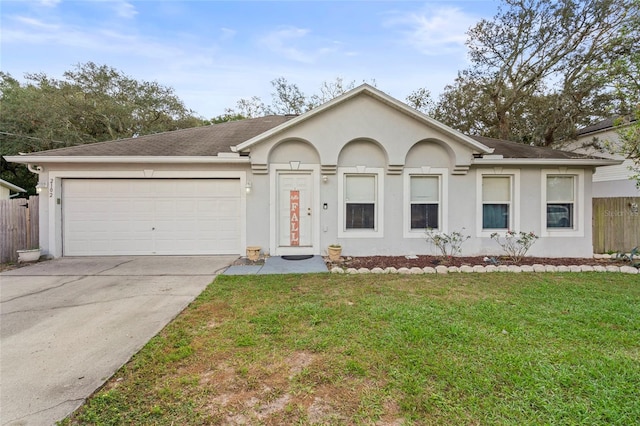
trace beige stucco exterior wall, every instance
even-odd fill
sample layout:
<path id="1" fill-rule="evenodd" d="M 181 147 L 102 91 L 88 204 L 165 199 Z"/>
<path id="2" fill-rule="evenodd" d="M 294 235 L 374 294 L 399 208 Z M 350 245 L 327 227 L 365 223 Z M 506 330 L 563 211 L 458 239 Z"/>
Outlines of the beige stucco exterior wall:
<path id="1" fill-rule="evenodd" d="M 313 245 L 305 250 L 314 254 L 325 254 L 329 244 L 341 243 L 344 256 L 435 254 L 435 249 L 427 243 L 421 232 L 409 232 L 407 206 L 408 174 L 439 174 L 442 184 L 442 224 L 444 232 L 460 231 L 472 237 L 463 244 L 462 255 L 501 255 L 501 249 L 480 227 L 481 202 L 479 185 L 482 173 L 514 175 L 512 212 L 516 231 L 532 231 L 541 236 L 529 253 L 534 256 L 557 257 L 587 257 L 592 255 L 591 215 L 592 171 L 591 167 L 563 168 L 529 165 L 509 165 L 496 158 L 495 164 L 473 165 L 473 159 L 477 149 L 455 133 L 436 127 L 366 94 L 362 94 L 299 122 L 248 147 L 249 157 L 245 163 L 235 162 L 136 164 L 106 163 L 44 165 L 39 181 L 50 184 L 41 204 L 41 245 L 47 254 L 62 255 L 61 183 L 64 178 L 239 178 L 243 209 L 243 246 L 260 246 L 266 254 L 281 254 L 275 238 L 276 224 L 274 201 L 277 188 L 276 174 L 281 170 L 308 173 L 312 180 Z M 344 201 L 340 195 L 347 173 L 375 173 L 379 186 L 377 207 L 378 229 L 371 235 L 344 230 L 343 215 Z M 577 227 L 570 232 L 547 232 L 545 221 L 545 205 L 542 198 L 546 172 L 557 174 L 572 174 L 578 177 Z M 251 187 L 249 194 L 243 190 L 248 183 Z"/>
<path id="2" fill-rule="evenodd" d="M 292 139 L 306 141 L 316 147 L 322 165 L 336 165 L 342 148 L 348 143 L 357 139 L 373 141 L 383 148 L 387 157 L 387 165 L 404 165 L 407 152 L 418 141 L 429 139 L 443 140 L 443 145 L 452 152 L 451 160 L 461 165 L 469 165 L 473 159 L 472 151 L 462 143 L 449 135 L 444 134 L 437 129 L 429 127 L 415 119 L 364 94 L 345 103 L 340 104 L 265 140 L 250 148 L 252 163 L 268 163 L 269 154 L 275 145 Z"/>
<path id="3" fill-rule="evenodd" d="M 253 163 L 269 166 L 278 162 L 283 170 L 289 170 L 293 162 L 315 167 L 320 192 L 318 205 L 313 210 L 318 213 L 320 247 L 314 249 L 324 255 L 329 244 L 340 243 L 346 256 L 433 254 L 434 250 L 422 235 L 406 238 L 407 217 L 404 208 L 406 191 L 405 176 L 409 170 L 420 169 L 428 173 L 435 169 L 446 170 L 447 187 L 442 199 L 446 207 L 446 232 L 459 231 L 472 237 L 463 246 L 463 255 L 501 255 L 501 249 L 488 235 L 479 229 L 478 218 L 480 203 L 478 189 L 479 167 L 471 165 L 474 151 L 450 135 L 416 120 L 367 96 L 362 96 L 348 103 L 326 111 L 270 137 L 249 148 Z M 551 166 L 544 168 L 553 173 L 579 173 L 579 197 L 577 229 L 569 235 L 546 231 L 546 205 L 541 200 L 544 179 L 540 166 L 503 166 L 498 163 L 496 170 L 500 174 L 503 169 L 516 170 L 518 186 L 513 190 L 519 194 L 514 210 L 520 230 L 542 235 L 531 251 L 532 255 L 554 257 L 587 257 L 592 255 L 590 202 L 592 169 L 588 167 L 558 170 Z M 343 229 L 339 210 L 345 207 L 340 197 L 341 169 L 358 166 L 385 170 L 378 177 L 383 180 L 383 199 L 378 208 L 382 232 L 374 237 L 353 236 Z M 251 176 L 256 190 L 247 206 L 266 206 L 265 194 L 275 191 L 273 178 L 266 174 L 256 174 Z M 266 230 L 272 226 L 274 219 L 249 211 L 248 222 L 257 224 L 254 244 L 273 248 L 273 242 L 266 239 Z M 466 162 L 470 167 L 467 173 L 454 173 L 455 166 Z"/>

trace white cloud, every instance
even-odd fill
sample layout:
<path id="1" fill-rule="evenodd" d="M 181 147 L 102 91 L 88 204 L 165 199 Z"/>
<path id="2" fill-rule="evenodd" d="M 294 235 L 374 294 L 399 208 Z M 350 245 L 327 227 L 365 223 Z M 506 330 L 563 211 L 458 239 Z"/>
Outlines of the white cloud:
<path id="1" fill-rule="evenodd" d="M 32 18 L 19 16 L 12 18 L 18 25 L 5 25 L 3 32 L 3 43 L 7 45 L 18 44 L 28 44 L 44 46 L 53 46 L 57 49 L 64 46 L 76 49 L 85 49 L 89 52 L 96 53 L 110 53 L 131 54 L 137 57 L 154 59 L 181 56 L 185 50 L 177 45 L 172 45 L 160 40 L 149 39 L 132 34 L 128 34 L 107 28 L 85 28 L 73 25 L 51 24 Z"/>
<path id="2" fill-rule="evenodd" d="M 135 7 L 129 2 L 125 0 L 120 0 L 122 1 L 110 2 L 109 3 L 118 16 L 122 18 L 130 19 L 136 16 L 138 13 Z"/>
<path id="3" fill-rule="evenodd" d="M 36 9 L 12 2 L 13 10 L 2 15 L 3 70 L 18 76 L 24 72 L 42 71 L 53 77 L 60 76 L 74 64 L 90 61 L 111 66 L 136 79 L 156 81 L 173 88 L 186 105 L 206 117 L 222 114 L 225 108 L 234 106 L 238 99 L 257 95 L 269 103 L 272 90 L 270 80 L 283 76 L 308 94 L 315 93 L 322 81 L 329 81 L 339 75 L 347 81 L 377 81 L 380 88 L 401 99 L 413 89 L 427 85 L 435 96 L 441 88 L 434 85 L 452 81 L 444 70 L 454 61 L 454 71 L 461 68 L 457 63 L 463 55 L 464 32 L 475 20 L 466 12 L 452 8 L 426 9 L 385 15 L 385 27 L 373 34 L 369 25 L 364 32 L 357 24 L 355 30 L 336 22 L 336 29 L 331 28 L 332 21 L 324 22 L 312 16 L 302 17 L 291 26 L 264 28 L 264 20 L 257 17 L 246 17 L 246 7 L 237 7 L 236 15 L 225 16 L 215 20 L 203 13 L 199 2 L 153 2 L 154 13 L 144 13 L 148 5 L 131 0 L 117 2 L 72 2 L 45 9 L 39 2 Z M 372 8 L 371 3 L 366 6 L 368 21 L 373 25 L 387 5 Z M 442 56 L 435 62 L 431 56 L 415 54 L 414 49 Z M 399 40 L 411 49 L 398 48 Z M 46 0 L 51 7 L 57 5 L 56 0 Z M 339 41 L 327 34 L 340 34 Z M 283 16 L 289 5 L 276 5 L 283 8 Z M 133 26 L 131 17 L 141 24 Z M 79 12 L 67 14 L 67 9 Z"/>
<path id="4" fill-rule="evenodd" d="M 237 31 L 233 29 L 222 27 L 224 28 L 220 28 L 221 35 L 220 39 L 223 40 L 228 40 L 234 38 L 237 33 Z"/>
<path id="5" fill-rule="evenodd" d="M 400 32 L 405 36 L 404 41 L 424 54 L 431 55 L 437 55 L 463 50 L 467 37 L 465 32 L 478 21 L 478 18 L 464 12 L 458 7 L 446 7 L 434 8 L 430 7 L 422 11 L 403 14 L 395 14 L 384 23 L 386 27 L 404 27 Z"/>
<path id="6" fill-rule="evenodd" d="M 54 7 L 58 5 L 61 1 L 62 0 L 40 0 L 40 4 L 46 7 Z"/>
<path id="7" fill-rule="evenodd" d="M 271 32 L 261 39 L 260 43 L 276 54 L 293 61 L 310 64 L 315 62 L 321 57 L 337 50 L 336 43 L 330 43 L 334 46 L 328 47 L 313 47 L 304 49 L 298 46 L 303 43 L 310 44 L 316 43 L 316 40 L 309 40 L 308 36 L 311 30 L 295 27 L 283 27 L 279 29 Z"/>
<path id="8" fill-rule="evenodd" d="M 58 25 L 46 23 L 41 20 L 33 18 L 22 16 L 14 16 L 13 19 L 22 25 L 35 28 L 41 30 L 55 31 L 59 29 Z M 6 40 L 7 33 L 5 33 L 3 38 Z M 7 29 L 5 26 L 5 30 Z"/>

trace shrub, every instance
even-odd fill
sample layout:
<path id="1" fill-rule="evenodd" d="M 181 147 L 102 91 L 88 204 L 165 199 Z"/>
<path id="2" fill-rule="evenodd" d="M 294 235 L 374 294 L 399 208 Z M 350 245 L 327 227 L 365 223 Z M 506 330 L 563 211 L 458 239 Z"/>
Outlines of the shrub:
<path id="1" fill-rule="evenodd" d="M 626 261 L 630 262 L 631 266 L 638 267 L 640 267 L 640 262 L 636 260 L 634 262 L 634 258 L 636 259 L 640 258 L 640 247 L 635 247 L 628 253 L 617 253 L 615 257 L 616 260 Z"/>
<path id="2" fill-rule="evenodd" d="M 438 249 L 444 258 L 451 257 L 460 253 L 461 251 L 461 245 L 470 238 L 470 236 L 461 234 L 463 232 L 455 231 L 450 234 L 437 231 L 430 228 L 426 230 L 426 239 Z"/>
<path id="3" fill-rule="evenodd" d="M 503 237 L 498 232 L 492 233 L 490 237 L 498 243 L 503 249 L 511 260 L 517 263 L 524 257 L 530 248 L 539 237 L 532 232 L 523 232 L 507 231 Z"/>

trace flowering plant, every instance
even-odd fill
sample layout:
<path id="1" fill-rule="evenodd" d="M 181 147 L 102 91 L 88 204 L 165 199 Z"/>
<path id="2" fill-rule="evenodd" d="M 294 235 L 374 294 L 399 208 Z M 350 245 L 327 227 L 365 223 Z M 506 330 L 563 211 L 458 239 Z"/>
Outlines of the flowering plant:
<path id="1" fill-rule="evenodd" d="M 444 258 L 451 257 L 461 252 L 461 247 L 462 243 L 470 238 L 470 236 L 463 235 L 460 231 L 455 231 L 450 234 L 439 232 L 430 228 L 426 229 L 426 237 L 427 241 L 433 244 L 441 253 Z"/>
<path id="2" fill-rule="evenodd" d="M 521 260 L 539 237 L 532 232 L 517 232 L 508 230 L 504 236 L 502 236 L 496 232 L 492 233 L 490 237 L 497 242 L 511 259 L 513 261 L 517 263 Z"/>

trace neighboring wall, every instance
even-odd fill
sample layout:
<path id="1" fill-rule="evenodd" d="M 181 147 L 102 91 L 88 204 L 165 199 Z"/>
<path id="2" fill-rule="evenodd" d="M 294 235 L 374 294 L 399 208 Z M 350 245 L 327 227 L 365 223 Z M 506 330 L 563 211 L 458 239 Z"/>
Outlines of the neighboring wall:
<path id="1" fill-rule="evenodd" d="M 622 154 L 614 153 L 620 149 L 620 143 L 618 133 L 613 129 L 610 128 L 580 136 L 575 143 L 571 144 L 567 149 L 577 152 L 597 156 L 621 160 L 625 160 L 622 164 L 618 165 L 597 167 L 593 177 L 593 198 L 621 197 L 629 197 L 640 196 L 640 189 L 636 185 L 636 181 L 630 177 L 634 174 L 629 170 L 633 165 L 632 160 L 626 160 Z M 591 144 L 592 142 L 604 149 L 598 149 L 592 146 L 584 147 L 585 144 Z"/>

